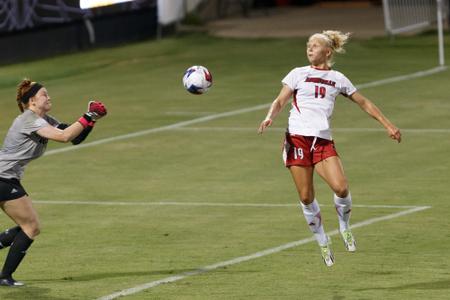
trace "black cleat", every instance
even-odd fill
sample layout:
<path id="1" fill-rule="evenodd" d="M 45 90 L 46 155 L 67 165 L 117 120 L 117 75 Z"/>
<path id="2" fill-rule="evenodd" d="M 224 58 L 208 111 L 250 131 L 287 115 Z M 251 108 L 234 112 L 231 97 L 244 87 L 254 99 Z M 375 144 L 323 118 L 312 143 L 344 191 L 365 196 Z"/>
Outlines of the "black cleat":
<path id="1" fill-rule="evenodd" d="M 12 277 L 8 277 L 6 278 L 1 278 L 0 281 L 0 286 L 6 286 L 17 287 L 24 286 L 24 283 L 19 281 L 14 280 Z"/>

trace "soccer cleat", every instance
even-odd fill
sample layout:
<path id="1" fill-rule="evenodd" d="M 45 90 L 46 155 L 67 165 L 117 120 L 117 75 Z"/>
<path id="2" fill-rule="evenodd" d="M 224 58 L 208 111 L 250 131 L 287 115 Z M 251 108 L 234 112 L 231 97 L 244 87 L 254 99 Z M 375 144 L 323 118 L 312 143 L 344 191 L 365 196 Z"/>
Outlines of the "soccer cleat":
<path id="1" fill-rule="evenodd" d="M 320 246 L 322 256 L 323 260 L 326 265 L 326 266 L 330 267 L 334 265 L 334 256 L 331 247 L 331 241 L 330 238 L 328 244 L 324 246 Z"/>
<path id="2" fill-rule="evenodd" d="M 24 286 L 24 284 L 25 283 L 14 280 L 11 276 L 4 278 L 2 278 L 0 280 L 0 286 L 6 286 L 17 287 Z"/>
<path id="3" fill-rule="evenodd" d="M 348 252 L 355 252 L 356 250 L 356 242 L 354 237 L 351 231 L 349 230 L 345 230 L 341 232 L 342 237 L 344 241 L 345 246 Z"/>

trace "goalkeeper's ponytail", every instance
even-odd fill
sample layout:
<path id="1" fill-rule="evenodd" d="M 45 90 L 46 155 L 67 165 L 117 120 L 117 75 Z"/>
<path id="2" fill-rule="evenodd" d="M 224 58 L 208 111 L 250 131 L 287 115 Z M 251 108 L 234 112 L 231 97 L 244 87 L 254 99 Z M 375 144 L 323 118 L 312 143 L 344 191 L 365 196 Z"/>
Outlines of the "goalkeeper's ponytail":
<path id="1" fill-rule="evenodd" d="M 23 95 L 30 90 L 33 82 L 30 80 L 26 78 L 22 80 L 17 87 L 17 95 L 16 100 L 19 108 L 21 112 L 24 112 L 24 108 L 25 110 L 28 106 L 28 104 L 23 103 L 22 100 L 21 101 Z"/>

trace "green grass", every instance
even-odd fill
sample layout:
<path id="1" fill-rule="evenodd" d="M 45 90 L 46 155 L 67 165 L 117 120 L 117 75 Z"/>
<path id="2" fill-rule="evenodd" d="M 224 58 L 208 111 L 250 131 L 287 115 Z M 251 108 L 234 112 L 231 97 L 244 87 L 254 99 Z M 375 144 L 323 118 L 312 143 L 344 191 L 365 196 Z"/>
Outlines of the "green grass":
<path id="1" fill-rule="evenodd" d="M 449 132 L 413 132 L 405 129 L 450 129 L 448 89 L 449 70 L 430 76 L 362 90 L 398 126 L 404 130 L 401 145 L 391 141 L 384 132 L 335 132 L 334 137 L 348 177 L 355 204 L 379 205 L 430 205 L 431 209 L 355 229 L 358 245 L 358 253 L 348 255 L 337 235 L 333 238 L 337 264 L 331 270 L 323 266 L 317 245 L 310 243 L 270 255 L 149 289 L 124 299 L 376 299 L 446 299 L 450 289 L 448 216 L 450 208 L 448 193 L 450 161 L 448 157 L 450 146 Z M 54 103 L 52 114 L 61 120 L 71 122 L 81 115 L 89 99 L 101 99 L 108 105 L 109 115 L 98 123 L 88 142 L 271 102 L 280 88 L 280 81 L 292 67 L 305 65 L 304 49 L 305 39 L 259 40 L 219 39 L 201 35 L 187 35 L 179 37 L 81 53 L 0 68 L 0 103 L 2 107 L 0 133 L 3 137 L 18 112 L 15 102 L 15 86 L 25 75 L 46 85 Z M 0 299 L 66 300 L 93 299 L 135 286 L 309 237 L 310 233 L 297 207 L 130 206 L 110 205 L 63 205 L 35 203 L 44 228 L 14 276 L 28 284 L 24 289 L 0 289 Z M 148 203 L 164 201 L 188 202 L 294 204 L 298 201 L 290 176 L 281 163 L 280 148 L 287 119 L 287 110 L 275 121 L 274 128 L 261 137 L 255 131 L 267 111 L 261 110 L 192 125 L 190 129 L 175 129 L 43 157 L 28 166 L 23 183 L 34 200 L 44 200 Z M 424 35 L 395 39 L 352 40 L 345 55 L 337 57 L 335 68 L 345 73 L 355 84 L 359 84 L 427 69 L 437 65 L 436 36 Z M 378 124 L 345 98 L 338 98 L 333 121 L 335 128 L 381 128 Z M 181 86 L 181 76 L 186 68 L 197 64 L 206 65 L 214 75 L 214 86 L 207 95 L 191 96 Z M 316 176 L 316 193 L 322 208 L 326 230 L 336 230 L 337 223 L 329 188 Z M 354 223 L 398 212 L 403 209 L 355 207 L 352 218 Z M 13 225 L 4 214 L 0 218 L 1 229 Z M 51 142 L 49 149 L 70 146 Z M 0 254 L 1 262 L 7 253 L 4 249 Z"/>

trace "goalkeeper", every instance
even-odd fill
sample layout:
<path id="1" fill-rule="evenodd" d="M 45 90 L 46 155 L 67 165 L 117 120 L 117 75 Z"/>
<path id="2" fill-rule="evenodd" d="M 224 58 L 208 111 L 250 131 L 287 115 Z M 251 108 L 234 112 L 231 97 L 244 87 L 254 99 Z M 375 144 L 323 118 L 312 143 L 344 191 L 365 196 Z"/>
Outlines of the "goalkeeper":
<path id="1" fill-rule="evenodd" d="M 23 175 L 25 167 L 30 161 L 38 158 L 44 154 L 49 140 L 66 143 L 79 144 L 89 135 L 97 120 L 106 115 L 107 111 L 102 102 L 94 101 L 89 102 L 87 112 L 71 125 L 60 123 L 54 118 L 47 114 L 51 109 L 52 105 L 51 99 L 46 88 L 39 83 L 24 79 L 17 87 L 17 103 L 21 113 L 14 121 L 7 134 L 0 152 L 0 208 L 18 225 L 0 233 L 0 249 L 11 246 L 0 274 L 0 286 L 20 286 L 24 284 L 13 279 L 12 275 L 23 259 L 27 250 L 31 245 L 40 231 L 40 225 L 37 213 L 33 207 L 31 199 L 23 187 L 20 181 Z"/>

